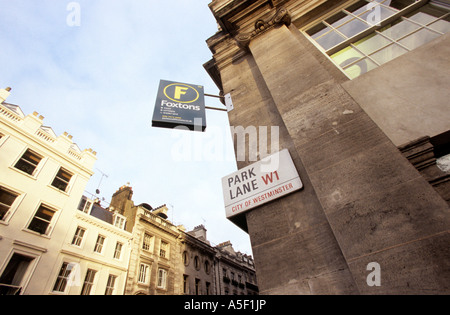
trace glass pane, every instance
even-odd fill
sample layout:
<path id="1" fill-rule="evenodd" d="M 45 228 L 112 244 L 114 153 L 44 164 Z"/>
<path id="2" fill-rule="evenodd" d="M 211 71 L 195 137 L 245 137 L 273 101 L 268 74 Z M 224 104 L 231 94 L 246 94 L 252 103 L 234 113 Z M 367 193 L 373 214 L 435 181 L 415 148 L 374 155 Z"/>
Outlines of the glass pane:
<path id="1" fill-rule="evenodd" d="M 48 222 L 45 222 L 36 217 L 35 217 L 27 228 L 33 231 L 37 232 L 41 234 L 45 234 L 46 231 L 49 224 Z"/>
<path id="2" fill-rule="evenodd" d="M 420 26 L 406 20 L 402 20 L 402 21 L 383 31 L 382 34 L 383 34 L 394 40 L 396 40 L 420 28 Z"/>
<path id="3" fill-rule="evenodd" d="M 52 218 L 54 214 L 54 211 L 51 210 L 41 206 L 38 210 L 35 216 L 36 217 L 38 217 L 46 221 L 51 221 Z"/>
<path id="4" fill-rule="evenodd" d="M 421 29 L 421 30 L 405 38 L 398 42 L 405 46 L 409 49 L 411 50 L 416 48 L 427 43 L 432 40 L 440 36 L 439 34 L 426 29 Z"/>
<path id="5" fill-rule="evenodd" d="M 327 50 L 344 41 L 346 39 L 334 31 L 333 31 L 329 33 L 318 39 L 317 38 L 317 43 L 322 46 L 325 50 Z"/>
<path id="6" fill-rule="evenodd" d="M 377 67 L 377 65 L 369 59 L 367 58 L 366 58 L 345 69 L 345 71 L 350 78 L 353 79 Z"/>
<path id="7" fill-rule="evenodd" d="M 340 12 L 334 15 L 330 18 L 325 21 L 329 24 L 330 24 L 335 28 L 339 27 L 339 26 L 348 21 L 352 19 L 352 16 L 349 15 L 344 12 Z"/>
<path id="8" fill-rule="evenodd" d="M 339 27 L 338 30 L 342 33 L 349 38 L 355 35 L 368 28 L 369 28 L 369 25 L 355 18 L 356 19 L 354 19 Z"/>
<path id="9" fill-rule="evenodd" d="M 438 31 L 442 33 L 445 33 L 450 31 L 450 23 L 444 20 L 440 20 L 428 26 L 434 30 Z"/>
<path id="10" fill-rule="evenodd" d="M 356 50 L 350 46 L 338 52 L 331 56 L 331 57 L 340 67 L 344 67 L 349 64 L 364 57 L 363 55 Z"/>
<path id="11" fill-rule="evenodd" d="M 361 51 L 366 54 L 369 54 L 380 48 L 385 46 L 391 43 L 391 41 L 390 41 L 384 37 L 378 34 L 375 33 L 361 40 L 354 44 Z"/>
<path id="12" fill-rule="evenodd" d="M 313 39 L 315 39 L 321 36 L 330 31 L 331 31 L 331 28 L 327 27 L 323 24 L 321 23 L 315 27 L 309 30 L 308 29 L 308 34 L 310 34 Z"/>
<path id="13" fill-rule="evenodd" d="M 422 12 L 419 12 L 408 18 L 414 21 L 419 23 L 424 24 L 424 25 L 436 20 L 436 17 L 432 16 Z"/>
<path id="14" fill-rule="evenodd" d="M 414 3 L 416 1 L 414 0 L 383 0 L 385 1 L 376 0 L 377 2 L 381 2 L 385 5 L 401 10 Z"/>
<path id="15" fill-rule="evenodd" d="M 3 190 L 0 186 L 0 203 L 10 206 L 11 206 L 15 199 L 16 199 L 17 195 L 11 193 L 5 190 Z"/>
<path id="16" fill-rule="evenodd" d="M 381 50 L 377 52 L 370 56 L 374 59 L 374 60 L 380 64 L 380 65 L 385 63 L 398 57 L 407 52 L 407 50 L 403 48 L 396 44 L 392 44 Z"/>
<path id="17" fill-rule="evenodd" d="M 394 9 L 388 8 L 384 6 L 376 5 L 378 6 L 374 7 L 370 5 L 368 8 L 371 9 L 360 16 L 364 20 L 371 25 L 379 25 L 381 21 L 395 14 L 396 12 Z"/>

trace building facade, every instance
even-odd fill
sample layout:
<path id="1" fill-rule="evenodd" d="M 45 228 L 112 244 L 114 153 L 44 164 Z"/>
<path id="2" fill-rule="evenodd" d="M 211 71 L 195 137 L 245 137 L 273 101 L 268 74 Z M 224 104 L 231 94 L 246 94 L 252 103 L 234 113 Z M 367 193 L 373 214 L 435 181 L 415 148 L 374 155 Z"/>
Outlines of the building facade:
<path id="1" fill-rule="evenodd" d="M 217 252 L 216 256 L 215 271 L 218 295 L 258 295 L 259 291 L 256 280 L 256 276 L 254 264 L 252 257 L 234 250 L 229 240 L 216 246 Z"/>
<path id="2" fill-rule="evenodd" d="M 180 294 L 181 290 L 180 280 L 181 276 L 179 273 L 177 262 L 181 262 L 181 258 L 178 239 L 180 235 L 179 229 L 167 220 L 167 207 L 164 206 L 154 209 L 149 205 L 145 203 L 138 205 L 134 205 L 132 198 L 133 193 L 131 187 L 127 186 L 123 186 L 112 196 L 110 208 L 124 216 L 127 220 L 126 230 L 132 234 L 131 252 L 125 291 L 125 295 L 169 295 Z"/>
<path id="3" fill-rule="evenodd" d="M 0 295 L 184 295 L 209 295 L 222 294 L 216 281 L 216 266 L 221 260 L 217 255 L 220 251 L 209 243 L 203 224 L 188 233 L 183 226 L 175 226 L 168 219 L 166 205 L 154 209 L 146 203 L 135 205 L 132 199 L 133 192 L 131 186 L 123 186 L 113 195 L 109 208 L 101 207 L 99 199 L 93 200 L 83 195 L 85 187 L 91 175 L 97 154 L 91 149 L 81 151 L 72 140 L 72 136 L 66 133 L 57 137 L 50 127 L 43 126 L 43 117 L 36 113 L 25 116 L 20 107 L 4 102 L 10 93 L 9 89 L 0 89 Z M 247 272 L 247 268 L 238 273 L 243 275 Z M 239 271 L 239 264 L 235 264 L 235 270 Z"/>
<path id="4" fill-rule="evenodd" d="M 182 294 L 189 295 L 214 295 L 218 294 L 214 275 L 215 274 L 214 269 L 216 258 L 216 250 L 212 247 L 207 239 L 207 230 L 203 225 L 199 225 L 192 230 L 186 233 L 182 233 L 181 248 L 181 257 L 183 272 L 183 289 Z"/>
<path id="5" fill-rule="evenodd" d="M 67 236 L 67 227 L 71 225 L 77 207 L 86 185 L 93 172 L 92 171 L 97 155 L 92 149 L 81 151 L 67 132 L 57 137 L 51 128 L 43 125 L 43 117 L 36 112 L 25 116 L 19 106 L 4 102 L 10 93 L 10 88 L 0 90 L 0 264 L 0 286 L 1 294 L 50 294 L 53 290 L 55 269 L 54 267 Z"/>
<path id="6" fill-rule="evenodd" d="M 130 260 L 125 291 L 125 295 L 208 295 L 239 294 L 254 294 L 258 292 L 254 268 L 251 257 L 230 250 L 225 256 L 222 247 L 213 247 L 207 239 L 206 228 L 202 225 L 197 226 L 191 231 L 186 232 L 183 226 L 175 226 L 167 218 L 168 208 L 164 205 L 155 209 L 145 203 L 135 206 L 132 198 L 133 192 L 131 187 L 124 185 L 112 197 L 110 208 L 126 217 L 126 230 L 132 234 Z M 235 270 L 236 279 L 241 279 L 239 293 L 223 289 L 223 280 L 217 274 L 219 267 Z"/>
<path id="7" fill-rule="evenodd" d="M 386 1 L 286 0 L 214 0 L 209 5 L 220 29 L 206 41 L 214 56 L 204 66 L 223 94 L 230 94 L 234 108 L 228 114 L 231 126 L 279 126 L 279 138 L 274 140 L 279 150 L 288 149 L 304 185 L 302 190 L 233 218 L 233 222 L 250 234 L 260 290 L 264 294 L 445 294 L 450 292 L 449 251 L 450 220 L 448 198 L 449 174 L 442 165 L 450 152 L 449 69 L 450 43 L 449 1 L 399 0 Z M 253 163 L 247 152 L 244 159 L 237 156 L 238 169 Z M 260 148 L 257 159 L 265 157 L 267 153 Z M 372 271 L 379 282 L 368 281 Z M 251 148 L 259 145 L 247 141 L 246 147 Z M 234 134 L 236 152 L 241 149 Z"/>
<path id="8" fill-rule="evenodd" d="M 53 272 L 54 283 L 51 294 L 56 295 L 123 295 L 126 283 L 132 238 L 132 234 L 125 231 L 126 219 L 118 213 L 114 213 L 101 207 L 98 200 L 92 200 L 84 196 L 81 199 L 71 224 L 67 228 L 66 238 L 63 244 Z"/>

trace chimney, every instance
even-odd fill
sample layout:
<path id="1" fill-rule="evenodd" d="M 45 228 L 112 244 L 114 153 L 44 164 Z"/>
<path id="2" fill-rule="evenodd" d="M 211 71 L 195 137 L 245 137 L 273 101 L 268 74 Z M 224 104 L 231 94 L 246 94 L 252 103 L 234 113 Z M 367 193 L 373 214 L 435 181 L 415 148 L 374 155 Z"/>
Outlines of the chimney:
<path id="1" fill-rule="evenodd" d="M 207 230 L 204 225 L 201 225 L 197 226 L 191 231 L 187 233 L 193 236 L 198 239 L 205 241 L 207 241 Z"/>
<path id="2" fill-rule="evenodd" d="M 132 189 L 133 188 L 128 185 L 124 185 L 118 189 L 113 195 L 111 200 L 110 207 L 114 207 L 118 212 L 119 214 L 123 215 L 127 205 L 132 199 L 131 200 L 133 193 Z"/>
<path id="3" fill-rule="evenodd" d="M 0 104 L 4 102 L 10 95 L 11 93 L 10 94 L 11 89 L 12 88 L 8 87 L 5 89 L 0 89 Z"/>

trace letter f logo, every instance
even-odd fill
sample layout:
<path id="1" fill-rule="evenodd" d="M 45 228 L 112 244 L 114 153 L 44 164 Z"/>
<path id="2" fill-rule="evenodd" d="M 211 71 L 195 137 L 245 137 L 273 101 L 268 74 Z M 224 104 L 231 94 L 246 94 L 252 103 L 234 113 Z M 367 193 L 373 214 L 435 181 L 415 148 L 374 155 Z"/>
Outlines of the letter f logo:
<path id="1" fill-rule="evenodd" d="M 186 87 L 179 86 L 175 86 L 174 98 L 176 99 L 180 99 L 181 97 L 181 95 L 185 95 L 187 92 L 188 88 Z"/>

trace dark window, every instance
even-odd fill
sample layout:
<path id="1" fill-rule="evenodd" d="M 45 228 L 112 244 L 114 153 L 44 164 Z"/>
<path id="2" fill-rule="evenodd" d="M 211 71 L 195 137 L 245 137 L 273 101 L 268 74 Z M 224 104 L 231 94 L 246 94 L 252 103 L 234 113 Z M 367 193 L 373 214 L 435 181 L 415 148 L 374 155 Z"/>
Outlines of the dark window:
<path id="1" fill-rule="evenodd" d="M 61 167 L 52 183 L 52 187 L 53 186 L 59 189 L 59 190 L 66 191 L 72 176 L 74 176 L 73 175 L 64 169 L 62 168 Z"/>
<path id="2" fill-rule="evenodd" d="M 42 159 L 42 157 L 32 151 L 28 149 L 19 160 L 15 165 L 14 167 L 30 175 L 33 175 L 39 163 Z"/>
<path id="3" fill-rule="evenodd" d="M 41 205 L 37 211 L 34 217 L 28 227 L 28 229 L 37 232 L 41 234 L 46 234 L 48 228 L 55 212 L 56 211 L 49 208 L 44 205 Z"/>
<path id="4" fill-rule="evenodd" d="M 30 264 L 33 260 L 33 258 L 25 256 L 18 254 L 13 254 L 13 255 L 7 265 L 0 278 L 0 295 L 19 295 L 22 289 L 21 285 Z"/>
<path id="5" fill-rule="evenodd" d="M 8 213 L 11 207 L 18 195 L 11 192 L 7 190 L 0 186 L 0 221 L 6 219 Z"/>

